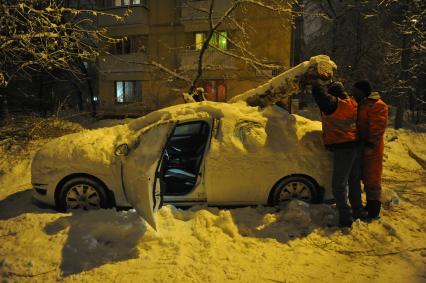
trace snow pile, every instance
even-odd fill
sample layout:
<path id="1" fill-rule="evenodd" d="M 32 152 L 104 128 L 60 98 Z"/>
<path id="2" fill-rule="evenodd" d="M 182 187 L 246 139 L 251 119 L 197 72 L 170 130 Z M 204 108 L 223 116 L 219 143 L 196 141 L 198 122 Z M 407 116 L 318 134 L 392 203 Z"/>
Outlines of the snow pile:
<path id="1" fill-rule="evenodd" d="M 110 128 L 106 128 L 94 130 L 85 130 L 81 132 L 61 137 L 53 140 L 48 143 L 39 151 L 35 157 L 35 162 L 43 163 L 44 168 L 58 168 L 58 165 L 61 166 L 61 161 L 72 161 L 73 164 L 63 164 L 63 166 L 69 166 L 75 164 L 79 164 L 84 165 L 86 161 L 90 161 L 96 164 L 96 163 L 108 165 L 113 161 L 115 145 L 119 143 L 119 140 L 128 133 L 126 127 L 121 125 Z M 40 161 L 37 159 L 43 159 Z"/>
<path id="2" fill-rule="evenodd" d="M 392 129 L 387 129 L 385 136 L 386 143 L 385 148 L 385 154 L 384 158 L 387 170 L 391 171 L 386 173 L 392 174 L 392 171 L 396 171 L 404 170 L 408 172 L 405 177 L 410 178 L 410 173 L 419 173 L 425 170 L 426 158 L 426 134 L 419 134 L 413 137 L 412 132 L 402 129 L 398 130 Z M 399 158 L 402 156 L 408 156 L 412 158 Z"/>
<path id="3" fill-rule="evenodd" d="M 386 155 L 383 186 L 396 192 L 401 199 L 400 205 L 384 209 L 381 220 L 370 223 L 356 222 L 352 230 L 344 234 L 335 227 L 336 217 L 334 208 L 326 204 L 312 205 L 294 201 L 282 207 L 247 207 L 235 209 L 224 209 L 199 207 L 183 210 L 170 206 L 163 207 L 157 214 L 159 231 L 155 232 L 151 227 L 145 225 L 134 210 L 119 212 L 112 210 L 103 210 L 86 213 L 64 214 L 45 208 L 38 207 L 31 203 L 31 192 L 27 187 L 14 185 L 30 183 L 29 163 L 35 149 L 22 156 L 9 156 L 7 162 L 0 162 L 0 229 L 0 278 L 6 282 L 106 282 L 117 281 L 138 282 L 141 278 L 148 282 L 335 282 L 419 282 L 425 275 L 425 231 L 426 223 L 424 171 L 414 164 L 408 148 L 420 156 L 424 150 L 424 134 L 389 130 L 386 137 Z M 311 122 L 295 117 L 296 123 L 302 127 Z M 290 138 L 306 140 L 301 133 L 296 133 Z M 278 116 L 271 126 L 279 122 L 291 123 L 279 120 Z"/>
<path id="4" fill-rule="evenodd" d="M 86 128 L 91 129 L 96 129 L 100 128 L 111 127 L 128 123 L 134 120 L 133 118 L 126 118 L 124 119 L 103 119 L 95 121 L 89 124 L 88 124 Z"/>

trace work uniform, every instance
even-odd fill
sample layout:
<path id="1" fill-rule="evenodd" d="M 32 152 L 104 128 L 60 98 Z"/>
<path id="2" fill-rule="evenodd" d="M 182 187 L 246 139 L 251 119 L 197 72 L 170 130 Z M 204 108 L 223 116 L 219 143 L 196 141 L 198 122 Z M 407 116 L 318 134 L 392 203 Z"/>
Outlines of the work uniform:
<path id="1" fill-rule="evenodd" d="M 366 193 L 367 200 L 380 200 L 381 192 L 381 182 L 383 167 L 384 139 L 384 135 L 388 119 L 388 106 L 380 98 L 380 94 L 374 91 L 371 95 L 361 101 L 358 108 L 358 127 L 360 139 L 363 145 L 362 154 L 362 178 L 364 185 L 364 189 Z"/>
<path id="2" fill-rule="evenodd" d="M 322 114 L 323 140 L 326 148 L 332 151 L 333 155 L 333 166 L 332 187 L 333 193 L 339 213 L 339 218 L 341 223 L 347 223 L 352 221 L 352 215 L 358 215 L 362 209 L 360 178 L 360 149 L 358 139 L 358 133 L 356 125 L 357 117 L 357 102 L 345 94 L 341 97 L 336 97 L 329 94 L 320 86 L 314 86 L 312 91 L 316 102 L 321 110 Z M 348 194 L 349 200 L 351 206 L 348 205 Z"/>
<path id="3" fill-rule="evenodd" d="M 357 135 L 357 128 L 356 124 L 357 118 L 357 103 L 351 98 L 344 98 L 346 99 L 337 98 L 338 104 L 336 110 L 332 114 L 328 115 L 322 114 L 322 121 L 323 135 L 324 145 L 329 146 L 335 144 L 341 144 L 351 142 L 358 140 Z"/>

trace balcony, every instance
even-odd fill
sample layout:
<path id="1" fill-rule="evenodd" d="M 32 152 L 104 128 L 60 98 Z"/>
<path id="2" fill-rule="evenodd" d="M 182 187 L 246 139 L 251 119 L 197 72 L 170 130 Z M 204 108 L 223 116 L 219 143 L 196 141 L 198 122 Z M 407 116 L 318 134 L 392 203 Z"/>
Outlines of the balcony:
<path id="1" fill-rule="evenodd" d="M 148 11 L 145 6 L 141 5 L 142 6 L 122 7 L 117 7 L 102 9 L 101 12 L 115 15 L 124 16 L 128 9 L 132 12 L 124 18 L 124 22 L 122 21 L 117 21 L 114 17 L 105 15 L 100 15 L 98 18 L 98 27 L 112 27 L 121 26 L 144 25 L 148 25 Z"/>
<path id="2" fill-rule="evenodd" d="M 230 56 L 228 56 L 216 50 L 211 49 L 207 49 L 204 54 L 203 61 L 203 66 L 205 69 L 212 70 L 236 69 L 236 59 Z M 187 71 L 196 69 L 198 65 L 198 61 L 199 51 L 193 50 L 184 50 L 179 54 L 180 64 L 180 69 Z"/>
<path id="3" fill-rule="evenodd" d="M 143 63 L 147 61 L 147 57 L 145 53 L 131 53 L 133 54 L 115 55 L 103 55 L 98 58 L 98 66 L 101 72 L 106 72 L 110 73 L 117 72 L 139 72 L 147 70 L 147 66 Z"/>

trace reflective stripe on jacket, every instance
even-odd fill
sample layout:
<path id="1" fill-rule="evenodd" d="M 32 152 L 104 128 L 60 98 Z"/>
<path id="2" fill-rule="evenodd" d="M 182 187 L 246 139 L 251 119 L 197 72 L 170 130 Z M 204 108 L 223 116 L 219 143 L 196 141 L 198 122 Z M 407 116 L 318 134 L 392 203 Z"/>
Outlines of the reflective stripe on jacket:
<path id="1" fill-rule="evenodd" d="M 329 115 L 322 115 L 323 138 L 325 146 L 326 145 L 338 144 L 355 141 L 357 140 L 357 129 L 356 125 L 357 119 L 357 104 L 352 98 L 342 99 L 338 98 L 338 105 L 336 111 Z"/>

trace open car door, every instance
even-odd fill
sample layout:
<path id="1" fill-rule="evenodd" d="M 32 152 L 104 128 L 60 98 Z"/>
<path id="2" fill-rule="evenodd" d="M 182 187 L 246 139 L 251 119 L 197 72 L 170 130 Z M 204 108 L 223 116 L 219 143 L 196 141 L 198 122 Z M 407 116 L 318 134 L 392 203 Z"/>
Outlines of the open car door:
<path id="1" fill-rule="evenodd" d="M 175 126 L 176 122 L 168 122 L 170 123 L 160 124 L 146 128 L 141 134 L 138 141 L 134 147 L 130 149 L 129 155 L 123 159 L 123 183 L 124 189 L 128 202 L 135 208 L 139 215 L 143 218 L 156 230 L 156 222 L 154 214 L 160 206 L 162 199 L 161 185 L 158 174 L 163 152 L 169 136 Z"/>

